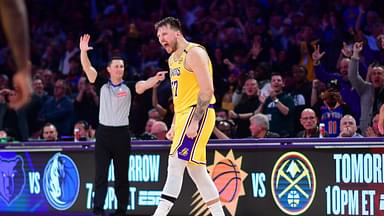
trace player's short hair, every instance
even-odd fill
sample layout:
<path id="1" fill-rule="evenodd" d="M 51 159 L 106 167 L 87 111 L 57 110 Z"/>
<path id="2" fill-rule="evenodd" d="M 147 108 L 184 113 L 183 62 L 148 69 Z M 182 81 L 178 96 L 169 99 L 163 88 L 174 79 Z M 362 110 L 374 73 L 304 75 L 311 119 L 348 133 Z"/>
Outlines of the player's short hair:
<path id="1" fill-rule="evenodd" d="M 165 26 L 169 25 L 172 29 L 179 30 L 181 32 L 182 30 L 181 23 L 179 19 L 172 17 L 166 17 L 159 21 L 154 25 L 155 29 L 156 33 L 157 32 L 159 28 Z"/>

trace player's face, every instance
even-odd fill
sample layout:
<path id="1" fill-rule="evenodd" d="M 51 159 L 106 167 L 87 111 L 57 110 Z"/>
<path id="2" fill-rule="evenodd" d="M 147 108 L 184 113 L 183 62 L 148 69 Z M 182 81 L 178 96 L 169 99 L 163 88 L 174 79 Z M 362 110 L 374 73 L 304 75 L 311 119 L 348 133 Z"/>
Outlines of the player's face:
<path id="1" fill-rule="evenodd" d="M 180 32 L 173 29 L 168 25 L 164 26 L 162 26 L 158 28 L 157 32 L 157 36 L 160 43 L 166 51 L 166 52 L 170 54 L 176 51 L 177 47 L 177 38 L 180 33 Z"/>
<path id="2" fill-rule="evenodd" d="M 110 66 L 107 67 L 107 69 L 111 77 L 111 78 L 116 79 L 122 79 L 124 74 L 124 64 L 123 60 L 117 59 L 113 59 L 110 65 Z"/>

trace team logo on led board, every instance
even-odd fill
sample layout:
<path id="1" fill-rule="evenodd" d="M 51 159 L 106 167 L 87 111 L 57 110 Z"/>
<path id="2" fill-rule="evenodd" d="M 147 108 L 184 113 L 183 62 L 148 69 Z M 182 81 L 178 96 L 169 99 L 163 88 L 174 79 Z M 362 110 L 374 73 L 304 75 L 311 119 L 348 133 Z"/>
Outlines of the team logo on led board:
<path id="1" fill-rule="evenodd" d="M 76 165 L 72 159 L 66 155 L 60 153 L 56 153 L 48 162 L 45 168 L 44 172 L 43 183 L 43 187 L 45 195 L 50 205 L 54 208 L 58 210 L 65 210 L 69 208 L 73 205 L 77 198 L 79 191 L 80 183 L 78 170 Z"/>
<path id="2" fill-rule="evenodd" d="M 18 155 L 13 158 L 4 158 L 0 157 L 0 198 L 9 206 L 18 198 L 24 189 L 25 183 L 25 179 L 24 162 L 21 156 Z"/>
<path id="3" fill-rule="evenodd" d="M 214 162 L 212 165 L 207 167 L 211 177 L 219 193 L 219 197 L 221 202 L 227 209 L 231 215 L 236 215 L 237 206 L 239 197 L 246 195 L 243 183 L 247 176 L 248 175 L 245 171 L 241 170 L 242 162 L 242 155 L 236 159 L 231 149 L 226 156 L 222 155 L 219 151 L 215 151 Z M 193 201 L 192 204 L 193 208 L 189 215 L 201 215 L 205 216 L 210 215 L 209 211 L 204 202 L 197 191 L 192 197 Z"/>
<path id="4" fill-rule="evenodd" d="M 316 179 L 314 170 L 310 162 L 303 154 L 296 152 L 288 152 L 281 156 L 276 163 L 273 169 L 271 180 L 271 188 L 274 200 L 278 207 L 285 213 L 289 215 L 299 215 L 306 211 L 310 206 L 314 198 L 316 190 Z"/>

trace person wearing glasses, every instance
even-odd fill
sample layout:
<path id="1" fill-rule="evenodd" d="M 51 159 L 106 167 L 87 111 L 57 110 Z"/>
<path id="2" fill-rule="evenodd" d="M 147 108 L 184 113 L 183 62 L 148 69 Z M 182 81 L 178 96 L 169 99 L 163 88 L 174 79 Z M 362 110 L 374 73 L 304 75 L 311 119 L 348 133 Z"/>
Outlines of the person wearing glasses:
<path id="1" fill-rule="evenodd" d="M 304 130 L 300 131 L 297 135 L 297 137 L 304 138 L 319 137 L 320 135 L 320 131 L 318 125 L 318 119 L 313 109 L 309 108 L 305 108 L 301 113 L 300 120 L 301 125 L 303 126 Z M 327 132 L 325 132 L 325 136 L 328 136 Z"/>

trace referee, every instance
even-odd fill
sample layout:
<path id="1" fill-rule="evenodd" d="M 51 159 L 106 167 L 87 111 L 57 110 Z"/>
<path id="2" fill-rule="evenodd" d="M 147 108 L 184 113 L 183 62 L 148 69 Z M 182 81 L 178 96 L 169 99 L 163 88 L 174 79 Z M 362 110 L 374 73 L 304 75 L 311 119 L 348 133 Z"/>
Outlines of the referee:
<path id="1" fill-rule="evenodd" d="M 145 81 L 139 81 L 134 85 L 123 80 L 124 70 L 124 60 L 120 57 L 112 57 L 108 63 L 107 70 L 109 74 L 109 79 L 98 75 L 97 71 L 92 67 L 86 51 L 93 49 L 89 45 L 90 35 L 86 34 L 80 37 L 80 55 L 82 67 L 85 72 L 90 83 L 94 83 L 97 89 L 100 99 L 99 125 L 96 133 L 95 156 L 95 189 L 93 215 L 104 215 L 104 210 L 103 208 L 108 185 L 107 178 L 109 163 L 113 158 L 115 179 L 115 191 L 118 202 L 118 208 L 114 215 L 126 215 L 128 200 L 128 192 L 129 188 L 128 179 L 128 168 L 130 147 L 129 120 L 129 115 L 133 88 L 139 94 L 152 87 L 157 83 L 164 80 L 166 71 L 159 72 L 154 76 Z"/>

